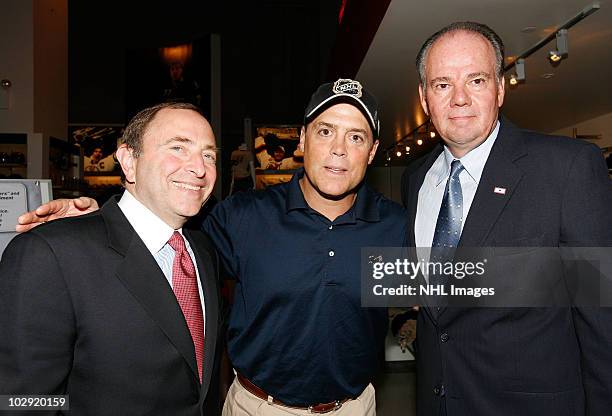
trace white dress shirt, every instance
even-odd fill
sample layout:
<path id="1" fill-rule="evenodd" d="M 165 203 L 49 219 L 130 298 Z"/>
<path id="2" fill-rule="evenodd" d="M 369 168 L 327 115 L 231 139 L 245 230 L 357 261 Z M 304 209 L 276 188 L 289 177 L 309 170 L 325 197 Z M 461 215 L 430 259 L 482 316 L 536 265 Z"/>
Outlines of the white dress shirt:
<path id="1" fill-rule="evenodd" d="M 172 273 L 173 263 L 175 256 L 175 250 L 167 243 L 175 230 L 158 217 L 132 195 L 129 191 L 125 190 L 123 195 L 119 201 L 118 205 L 127 219 L 150 252 L 159 266 L 172 289 Z M 195 256 L 188 241 L 183 235 L 182 228 L 177 230 L 183 237 L 188 252 L 195 267 L 197 278 L 198 290 L 202 307 L 203 316 L 205 316 L 205 306 L 202 286 Z"/>
<path id="2" fill-rule="evenodd" d="M 447 181 L 450 174 L 450 164 L 456 159 L 445 145 L 444 151 L 440 154 L 427 173 L 419 191 L 415 224 L 415 242 L 417 247 L 422 248 L 417 251 L 420 259 L 427 260 L 429 256 L 429 249 L 432 244 L 439 212 L 442 202 Z M 485 165 L 498 134 L 500 125 L 499 120 L 494 129 L 484 142 L 459 159 L 464 168 L 459 177 L 462 190 L 463 202 L 463 213 L 462 230 L 470 209 Z"/>

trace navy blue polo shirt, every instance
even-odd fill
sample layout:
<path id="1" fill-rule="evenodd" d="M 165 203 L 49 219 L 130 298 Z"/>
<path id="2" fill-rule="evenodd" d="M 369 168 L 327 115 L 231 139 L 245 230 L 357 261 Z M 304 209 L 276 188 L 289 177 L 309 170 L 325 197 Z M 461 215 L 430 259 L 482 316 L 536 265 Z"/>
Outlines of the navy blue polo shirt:
<path id="1" fill-rule="evenodd" d="M 203 223 L 203 228 L 212 238 L 228 269 L 237 279 L 234 301 L 229 321 L 228 336 L 229 355 L 235 369 L 267 393 L 287 404 L 305 406 L 358 396 L 371 381 L 376 371 L 388 324 L 387 311 L 383 308 L 362 308 L 360 294 L 360 256 L 362 247 L 402 246 L 405 238 L 407 219 L 403 208 L 364 185 L 359 188 L 353 208 L 332 222 L 309 207 L 297 182 L 305 174 L 300 169 L 290 182 L 270 187 L 263 191 L 238 193 L 218 204 Z"/>

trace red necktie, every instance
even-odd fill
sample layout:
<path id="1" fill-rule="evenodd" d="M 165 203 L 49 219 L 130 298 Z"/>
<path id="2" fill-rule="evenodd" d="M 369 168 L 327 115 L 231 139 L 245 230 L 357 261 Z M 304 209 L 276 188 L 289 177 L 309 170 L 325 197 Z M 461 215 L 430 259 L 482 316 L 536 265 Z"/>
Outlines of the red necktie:
<path id="1" fill-rule="evenodd" d="M 179 232 L 175 230 L 168 243 L 175 251 L 175 256 L 173 264 L 172 279 L 173 290 L 180 306 L 188 326 L 194 344 L 197 364 L 200 381 L 202 380 L 202 374 L 204 338 L 204 323 L 201 303 L 199 297 L 197 280 L 195 268 L 187 249 L 183 238 Z"/>

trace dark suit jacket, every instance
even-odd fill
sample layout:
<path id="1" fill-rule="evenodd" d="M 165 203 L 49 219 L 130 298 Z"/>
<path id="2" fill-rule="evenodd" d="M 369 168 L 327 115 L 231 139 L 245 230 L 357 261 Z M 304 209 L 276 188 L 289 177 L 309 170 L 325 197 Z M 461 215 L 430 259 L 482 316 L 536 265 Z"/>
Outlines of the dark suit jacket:
<path id="1" fill-rule="evenodd" d="M 442 414 L 445 405 L 449 416 L 462 415 L 604 415 L 612 413 L 612 313 L 606 308 L 458 308 L 446 307 L 437 315 L 431 308 L 423 308 L 418 318 L 417 341 L 417 409 L 420 416 Z M 578 140 L 544 135 L 522 130 L 502 118 L 499 134 L 485 166 L 477 191 L 466 220 L 459 245 L 465 247 L 558 246 L 610 246 L 612 242 L 612 188 L 601 153 L 597 147 Z M 442 150 L 441 144 L 436 150 L 406 169 L 402 182 L 403 201 L 408 210 L 411 224 L 415 221 L 418 193 L 427 172 Z M 506 188 L 506 195 L 493 192 L 494 187 Z M 407 245 L 415 246 L 413 227 Z"/>
<path id="2" fill-rule="evenodd" d="M 184 230 L 196 256 L 205 300 L 205 339 L 202 387 L 198 380 L 194 346 L 187 325 L 171 288 L 158 265 L 119 208 L 114 198 L 99 210 L 86 216 L 55 221 L 16 237 L 5 250 L 0 267 L 0 394 L 69 394 L 71 415 L 189 415 L 214 414 L 218 411 L 217 364 L 220 322 L 217 280 L 217 255 L 203 232 Z"/>

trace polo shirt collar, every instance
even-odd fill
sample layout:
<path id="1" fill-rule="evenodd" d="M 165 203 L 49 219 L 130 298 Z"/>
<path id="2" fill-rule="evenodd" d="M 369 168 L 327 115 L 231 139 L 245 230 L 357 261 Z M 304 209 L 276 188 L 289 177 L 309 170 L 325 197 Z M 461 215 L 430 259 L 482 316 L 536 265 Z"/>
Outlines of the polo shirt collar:
<path id="1" fill-rule="evenodd" d="M 364 180 L 359 186 L 355 202 L 351 210 L 354 214 L 355 218 L 370 222 L 375 222 L 380 221 L 380 217 L 378 208 L 376 201 L 374 192 L 366 185 Z"/>
<path id="2" fill-rule="evenodd" d="M 302 191 L 300 187 L 299 180 L 303 177 L 304 173 L 304 168 L 299 168 L 293 176 L 289 183 L 286 200 L 286 211 L 288 212 L 295 209 L 308 209 L 309 207 L 305 199 Z"/>
<path id="3" fill-rule="evenodd" d="M 380 221 L 380 216 L 374 193 L 363 181 L 358 187 L 357 194 L 354 205 L 344 214 L 337 218 L 340 219 L 348 215 L 353 221 L 359 219 L 364 221 L 373 222 Z M 289 183 L 286 200 L 286 212 L 296 209 L 310 209 L 305 199 L 299 184 L 299 180 L 305 175 L 304 168 L 300 168 L 296 172 Z"/>

